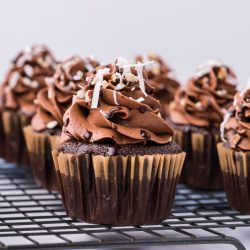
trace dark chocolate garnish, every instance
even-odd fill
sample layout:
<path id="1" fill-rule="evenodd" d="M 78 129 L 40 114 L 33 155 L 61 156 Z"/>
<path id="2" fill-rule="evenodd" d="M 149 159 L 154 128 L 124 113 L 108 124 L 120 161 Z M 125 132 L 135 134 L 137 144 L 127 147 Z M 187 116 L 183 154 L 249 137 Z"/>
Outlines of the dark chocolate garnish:
<path id="1" fill-rule="evenodd" d="M 144 130 L 140 130 L 141 136 L 145 139 L 147 140 L 151 138 L 151 137 L 150 133 Z"/>
<path id="2" fill-rule="evenodd" d="M 145 113 L 147 110 L 148 109 L 144 106 L 140 106 L 139 109 L 140 114 L 141 113 Z"/>
<path id="3" fill-rule="evenodd" d="M 111 125 L 113 130 L 117 130 L 117 124 L 116 126 L 113 122 Z"/>
<path id="4" fill-rule="evenodd" d="M 91 132 L 87 130 L 86 131 L 83 136 L 86 141 L 89 141 L 92 135 L 92 132 Z"/>

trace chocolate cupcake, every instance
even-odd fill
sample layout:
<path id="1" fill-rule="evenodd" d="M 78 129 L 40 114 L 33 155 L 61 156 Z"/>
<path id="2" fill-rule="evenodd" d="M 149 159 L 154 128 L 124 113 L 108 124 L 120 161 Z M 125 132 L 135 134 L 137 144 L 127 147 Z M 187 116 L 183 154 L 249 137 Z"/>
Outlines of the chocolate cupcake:
<path id="1" fill-rule="evenodd" d="M 152 53 L 149 53 L 146 58 L 139 56 L 136 57 L 136 62 L 138 62 L 153 61 L 154 63 L 145 67 L 145 70 L 147 74 L 149 84 L 154 87 L 155 91 L 155 97 L 160 101 L 161 105 L 161 113 L 164 118 L 168 113 L 169 104 L 174 98 L 175 93 L 180 86 L 179 82 L 177 80 L 173 71 L 164 61 L 164 60 L 157 55 Z"/>
<path id="2" fill-rule="evenodd" d="M 219 165 L 219 161 L 216 146 L 219 141 L 220 131 L 219 127 L 226 109 L 232 104 L 234 95 L 236 92 L 236 77 L 233 71 L 227 66 L 219 62 L 209 62 L 199 68 L 193 77 L 188 81 L 187 85 L 178 91 L 175 96 L 175 100 L 170 104 L 169 111 L 169 122 L 173 125 L 175 132 L 174 138 L 177 142 L 187 154 L 181 178 L 181 181 L 190 187 L 202 189 L 219 189 L 223 188 L 223 184 Z"/>
<path id="3" fill-rule="evenodd" d="M 229 204 L 231 207 L 241 212 L 250 214 L 250 173 L 249 175 L 250 167 L 250 86 L 250 81 L 248 87 L 235 95 L 234 103 L 225 115 L 223 123 L 221 125 L 221 135 L 222 141 L 218 145 L 218 151 L 221 169 L 224 182 L 224 186 L 227 196 Z"/>
<path id="4" fill-rule="evenodd" d="M 158 101 L 152 96 L 154 90 L 144 79 L 143 64 L 129 64 L 125 59 L 119 58 L 115 63 L 97 68 L 88 79 L 88 84 L 82 92 L 81 97 L 77 96 L 73 103 L 64 115 L 64 124 L 61 142 L 58 147 L 53 153 L 53 157 L 59 179 L 60 188 L 65 208 L 70 217 L 92 223 L 111 225 L 133 225 L 157 223 L 167 218 L 173 203 L 176 187 L 183 163 L 185 155 L 176 143 L 172 141 L 173 131 L 161 117 L 159 110 L 160 106 Z"/>
<path id="5" fill-rule="evenodd" d="M 0 105 L 1 125 L 2 129 L 1 136 L 1 156 L 7 160 L 19 164 L 28 164 L 28 157 L 23 134 L 22 127 L 30 123 L 31 119 L 35 112 L 35 107 L 34 100 L 38 91 L 45 86 L 45 78 L 53 76 L 56 62 L 50 51 L 44 46 L 33 46 L 21 51 L 13 61 L 4 81 L 0 88 Z"/>
<path id="6" fill-rule="evenodd" d="M 35 100 L 36 106 L 36 112 L 31 121 L 31 125 L 24 127 L 24 132 L 33 174 L 38 183 L 48 190 L 57 190 L 58 186 L 51 151 L 57 147 L 60 138 L 63 122 L 63 115 L 72 102 L 72 98 L 74 94 L 81 96 L 81 89 L 85 87 L 86 82 L 85 79 L 88 72 L 98 66 L 98 63 L 93 60 L 87 59 L 84 60 L 77 56 L 75 56 L 62 62 L 58 65 L 54 76 L 46 79 L 47 86 L 39 91 Z"/>

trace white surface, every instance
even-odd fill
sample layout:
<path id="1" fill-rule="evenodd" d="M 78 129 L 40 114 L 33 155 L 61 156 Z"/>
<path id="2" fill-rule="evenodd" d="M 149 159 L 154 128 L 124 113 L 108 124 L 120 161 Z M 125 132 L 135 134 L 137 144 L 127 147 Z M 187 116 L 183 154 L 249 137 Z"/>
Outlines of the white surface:
<path id="1" fill-rule="evenodd" d="M 55 55 L 60 59 L 76 54 L 84 56 L 92 54 L 101 61 L 107 62 L 120 55 L 130 58 L 139 53 L 156 52 L 162 55 L 175 70 L 182 82 L 191 75 L 197 65 L 204 60 L 214 58 L 223 60 L 234 68 L 242 83 L 245 83 L 250 75 L 250 1 L 246 0 L 187 0 L 129 0 L 121 1 L 109 0 L 101 1 L 93 0 L 89 1 L 79 0 L 11 0 L 5 1 L 1 0 L 0 5 L 0 78 L 2 79 L 5 71 L 8 67 L 8 63 L 19 50 L 27 45 L 34 43 L 47 43 L 53 50 Z M 228 232 L 242 240 L 246 247 L 250 250 L 250 229 L 229 230 Z M 235 249 L 227 246 L 223 248 L 212 246 L 185 246 L 186 249 Z M 171 246 L 158 249 L 183 249 L 184 247 L 175 247 Z"/>
<path id="2" fill-rule="evenodd" d="M 151 51 L 157 52 L 164 56 L 176 71 L 178 75 L 183 81 L 191 75 L 197 65 L 205 59 L 217 58 L 223 60 L 234 68 L 242 82 L 246 82 L 250 73 L 250 16 L 249 12 L 250 6 L 250 1 L 246 0 L 202 0 L 129 0 L 123 1 L 107 0 L 103 1 L 91 0 L 21 0 L 10 0 L 6 1 L 0 0 L 0 77 L 2 78 L 10 60 L 18 50 L 29 44 L 36 43 L 47 43 L 61 59 L 76 53 L 83 56 L 93 54 L 102 61 L 108 62 L 118 55 L 122 55 L 131 58 L 136 54 Z"/>

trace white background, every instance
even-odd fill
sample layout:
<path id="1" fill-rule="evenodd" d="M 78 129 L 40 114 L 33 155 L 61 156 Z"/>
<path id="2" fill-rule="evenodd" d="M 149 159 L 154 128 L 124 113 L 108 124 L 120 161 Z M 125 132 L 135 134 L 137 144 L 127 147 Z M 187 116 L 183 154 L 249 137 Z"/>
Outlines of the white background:
<path id="1" fill-rule="evenodd" d="M 78 54 L 85 56 L 92 54 L 102 62 L 109 62 L 116 56 L 121 55 L 131 58 L 137 53 L 156 52 L 162 55 L 175 70 L 180 79 L 184 82 L 191 75 L 198 64 L 206 59 L 220 59 L 233 67 L 243 85 L 250 75 L 250 0 L 244 0 L 126 0 L 122 1 L 114 0 L 67 0 L 0 0 L 0 78 L 1 80 L 10 60 L 18 50 L 32 43 L 47 43 L 53 50 L 55 54 L 60 60 L 73 54 Z"/>
<path id="2" fill-rule="evenodd" d="M 82 56 L 92 55 L 104 62 L 110 62 L 115 57 L 120 55 L 130 58 L 139 53 L 156 52 L 163 56 L 175 70 L 180 79 L 184 82 L 191 75 L 198 64 L 206 59 L 220 59 L 234 68 L 243 86 L 250 75 L 250 0 L 244 0 L 131 0 L 98 0 L 85 1 L 81 0 L 0 0 L 0 79 L 2 79 L 11 59 L 15 56 L 16 52 L 27 45 L 35 43 L 46 43 L 53 51 L 59 60 L 77 53 Z M 243 242 L 249 246 L 246 241 L 250 234 L 250 229 L 230 231 L 230 233 L 241 238 Z M 220 249 L 215 246 L 210 246 L 202 249 Z M 166 249 L 183 249 L 170 247 Z M 199 246 L 191 249 L 201 249 Z"/>

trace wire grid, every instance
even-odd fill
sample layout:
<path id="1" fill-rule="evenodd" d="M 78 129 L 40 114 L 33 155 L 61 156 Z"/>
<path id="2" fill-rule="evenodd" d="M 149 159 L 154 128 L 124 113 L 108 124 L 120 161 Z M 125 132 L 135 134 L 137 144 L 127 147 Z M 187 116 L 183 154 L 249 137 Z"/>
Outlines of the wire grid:
<path id="1" fill-rule="evenodd" d="M 0 248 L 15 249 L 70 249 L 124 247 L 167 245 L 198 244 L 225 243 L 232 244 L 238 249 L 245 249 L 243 245 L 237 239 L 223 235 L 215 229 L 226 228 L 246 227 L 250 226 L 250 215 L 244 215 L 232 210 L 228 207 L 226 198 L 224 192 L 198 192 L 181 185 L 178 186 L 174 207 L 170 218 L 157 225 L 141 226 L 112 227 L 108 226 L 90 224 L 73 220 L 68 218 L 62 206 L 59 193 L 50 193 L 36 185 L 30 174 L 25 170 L 4 162 L 0 162 Z"/>

